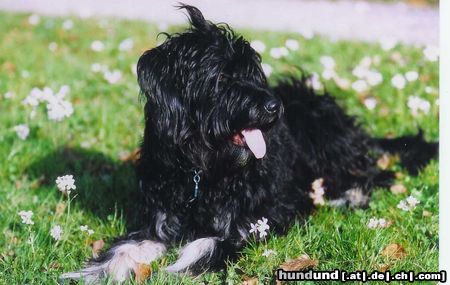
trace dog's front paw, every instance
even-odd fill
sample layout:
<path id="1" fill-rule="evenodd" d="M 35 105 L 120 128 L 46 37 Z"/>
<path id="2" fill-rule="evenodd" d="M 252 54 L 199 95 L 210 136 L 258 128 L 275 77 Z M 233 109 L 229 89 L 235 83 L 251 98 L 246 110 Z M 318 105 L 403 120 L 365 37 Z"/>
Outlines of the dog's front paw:
<path id="1" fill-rule="evenodd" d="M 65 279 L 82 280 L 87 284 L 96 284 L 107 278 L 111 278 L 115 282 L 122 282 L 130 278 L 132 273 L 138 271 L 140 263 L 149 265 L 152 261 L 162 256 L 166 250 L 164 244 L 147 240 L 139 242 L 133 241 L 124 241 L 114 246 L 96 260 L 89 262 L 85 268 L 79 271 L 66 273 L 62 274 L 60 278 L 63 280 Z"/>

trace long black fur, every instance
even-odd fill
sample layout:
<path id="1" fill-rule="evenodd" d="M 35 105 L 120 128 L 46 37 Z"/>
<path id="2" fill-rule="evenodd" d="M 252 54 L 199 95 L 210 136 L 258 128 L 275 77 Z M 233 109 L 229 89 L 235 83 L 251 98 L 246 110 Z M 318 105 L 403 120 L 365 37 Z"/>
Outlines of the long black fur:
<path id="1" fill-rule="evenodd" d="M 213 253 L 190 267 L 189 271 L 195 274 L 207 270 L 220 268 L 226 259 L 235 256 L 249 237 L 249 225 L 262 217 L 267 217 L 272 231 L 284 234 L 296 218 L 310 213 L 314 206 L 310 197 L 311 183 L 318 178 L 324 178 L 327 199 L 341 198 L 347 189 L 359 189 L 367 195 L 373 187 L 390 185 L 392 173 L 378 169 L 375 160 L 383 152 L 399 153 L 408 170 L 415 173 L 437 154 L 437 143 L 426 143 L 421 135 L 394 139 L 374 139 L 358 126 L 354 118 L 346 115 L 329 94 L 318 95 L 307 85 L 307 77 L 286 79 L 273 88 L 269 86 L 261 67 L 261 59 L 245 39 L 237 35 L 227 26 L 217 26 L 204 19 L 200 11 L 192 6 L 182 5 L 189 15 L 191 26 L 185 33 L 169 35 L 163 44 L 144 53 L 138 61 L 138 81 L 145 99 L 145 131 L 137 169 L 142 195 L 142 229 L 126 238 L 136 240 L 149 239 L 172 245 L 207 237 L 214 237 L 218 240 Z M 248 148 L 234 144 L 231 138 L 242 130 L 256 128 L 262 130 L 267 146 L 267 154 L 261 159 L 257 160 Z M 199 197 L 193 198 L 194 186 L 193 177 L 195 172 L 200 174 Z M 276 110 L 266 111 L 269 104 Z M 96 261 L 101 263 L 104 257 Z"/>

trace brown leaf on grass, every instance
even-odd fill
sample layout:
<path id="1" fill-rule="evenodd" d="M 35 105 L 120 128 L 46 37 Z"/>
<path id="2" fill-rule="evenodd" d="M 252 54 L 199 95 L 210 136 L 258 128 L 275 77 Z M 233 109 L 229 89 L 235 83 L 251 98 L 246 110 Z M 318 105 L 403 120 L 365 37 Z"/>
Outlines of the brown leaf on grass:
<path id="1" fill-rule="evenodd" d="M 407 191 L 406 187 L 402 184 L 395 184 L 390 187 L 390 191 L 394 194 L 396 195 L 406 193 Z"/>
<path id="2" fill-rule="evenodd" d="M 60 216 L 64 214 L 66 208 L 66 204 L 64 202 L 60 202 L 56 204 L 55 212 L 56 216 Z"/>
<path id="3" fill-rule="evenodd" d="M 105 244 L 103 240 L 102 239 L 100 240 L 94 241 L 91 246 L 92 246 L 92 254 L 94 258 L 97 258 L 101 250 L 104 246 Z"/>
<path id="4" fill-rule="evenodd" d="M 254 277 L 250 277 L 246 276 L 245 275 L 244 280 L 241 284 L 242 285 L 258 285 L 259 283 L 259 282 L 258 278 Z"/>
<path id="5" fill-rule="evenodd" d="M 381 255 L 390 259 L 399 259 L 404 258 L 407 254 L 405 250 L 400 244 L 396 243 L 393 243 L 388 245 L 381 251 L 380 255 Z"/>
<path id="6" fill-rule="evenodd" d="M 57 269 L 61 268 L 61 264 L 55 261 L 51 263 L 50 262 L 49 267 L 53 269 Z"/>
<path id="7" fill-rule="evenodd" d="M 151 276 L 152 272 L 151 266 L 147 264 L 143 264 L 139 263 L 133 270 L 135 274 L 136 283 L 141 284 L 144 282 Z"/>
<path id="8" fill-rule="evenodd" d="M 280 268 L 284 270 L 285 271 L 297 271 L 317 266 L 319 262 L 316 260 L 311 259 L 307 254 L 304 254 L 294 260 L 288 261 L 280 265 Z"/>
<path id="9" fill-rule="evenodd" d="M 391 162 L 390 156 L 386 154 L 384 154 L 377 160 L 377 164 L 380 169 L 385 170 L 390 166 Z"/>
<path id="10" fill-rule="evenodd" d="M 134 163 L 139 159 L 140 155 L 140 148 L 139 148 L 137 149 L 136 149 L 130 153 L 129 151 L 123 151 L 119 153 L 119 159 L 124 162 L 129 162 Z"/>
<path id="11" fill-rule="evenodd" d="M 378 270 L 381 272 L 385 272 L 389 270 L 390 270 L 392 264 L 388 263 L 384 264 L 379 264 L 378 266 Z"/>

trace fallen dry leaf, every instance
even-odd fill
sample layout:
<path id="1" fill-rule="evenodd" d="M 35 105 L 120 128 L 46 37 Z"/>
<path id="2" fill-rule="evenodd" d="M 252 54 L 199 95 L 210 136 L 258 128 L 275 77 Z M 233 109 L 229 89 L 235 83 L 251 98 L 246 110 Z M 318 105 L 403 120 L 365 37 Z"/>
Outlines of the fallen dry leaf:
<path id="1" fill-rule="evenodd" d="M 280 265 L 280 268 L 286 271 L 297 271 L 312 267 L 316 267 L 318 265 L 318 261 L 316 260 L 310 259 L 310 257 L 306 254 L 304 254 L 294 260 L 288 261 Z"/>
<path id="2" fill-rule="evenodd" d="M 143 264 L 139 263 L 136 268 L 133 269 L 133 270 L 135 274 L 135 278 L 137 283 L 140 284 L 146 280 L 151 276 L 152 272 L 151 266 L 147 264 Z"/>
<path id="3" fill-rule="evenodd" d="M 406 256 L 407 254 L 405 250 L 400 244 L 396 243 L 392 243 L 387 246 L 381 251 L 380 255 L 392 259 L 400 259 Z"/>
<path id="4" fill-rule="evenodd" d="M 104 246 L 105 244 L 103 240 L 102 239 L 100 240 L 94 241 L 92 244 L 92 254 L 94 258 L 97 258 L 99 254 L 99 253 Z"/>
<path id="5" fill-rule="evenodd" d="M 384 154 L 377 160 L 377 164 L 380 169 L 385 170 L 391 165 L 391 159 L 389 155 L 385 154 Z"/>
<path id="6" fill-rule="evenodd" d="M 247 277 L 246 278 L 241 284 L 242 285 L 258 285 L 259 283 L 259 282 L 258 278 L 254 277 L 253 278 Z"/>
<path id="7" fill-rule="evenodd" d="M 140 148 L 136 149 L 132 152 L 131 153 L 127 151 L 123 151 L 119 153 L 119 159 L 124 162 L 129 162 L 134 163 L 139 159 L 140 155 Z"/>
<path id="8" fill-rule="evenodd" d="M 55 262 L 50 263 L 49 267 L 53 269 L 57 269 L 61 268 L 61 264 L 55 261 Z"/>
<path id="9" fill-rule="evenodd" d="M 407 191 L 406 187 L 402 184 L 395 184 L 390 187 L 390 191 L 394 194 L 396 195 L 406 193 Z"/>
<path id="10" fill-rule="evenodd" d="M 385 272 L 389 270 L 391 266 L 391 264 L 387 263 L 385 264 L 379 264 L 379 266 L 378 267 L 380 272 Z"/>

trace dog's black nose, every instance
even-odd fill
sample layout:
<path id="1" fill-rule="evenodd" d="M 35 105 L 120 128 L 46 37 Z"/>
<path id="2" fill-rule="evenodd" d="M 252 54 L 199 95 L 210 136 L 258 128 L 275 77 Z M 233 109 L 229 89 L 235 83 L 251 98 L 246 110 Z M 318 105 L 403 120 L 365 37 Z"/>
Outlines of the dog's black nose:
<path id="1" fill-rule="evenodd" d="M 278 112 L 280 108 L 281 104 L 280 100 L 274 99 L 270 99 L 272 100 L 267 101 L 264 106 L 265 109 L 268 113 L 273 114 Z"/>

